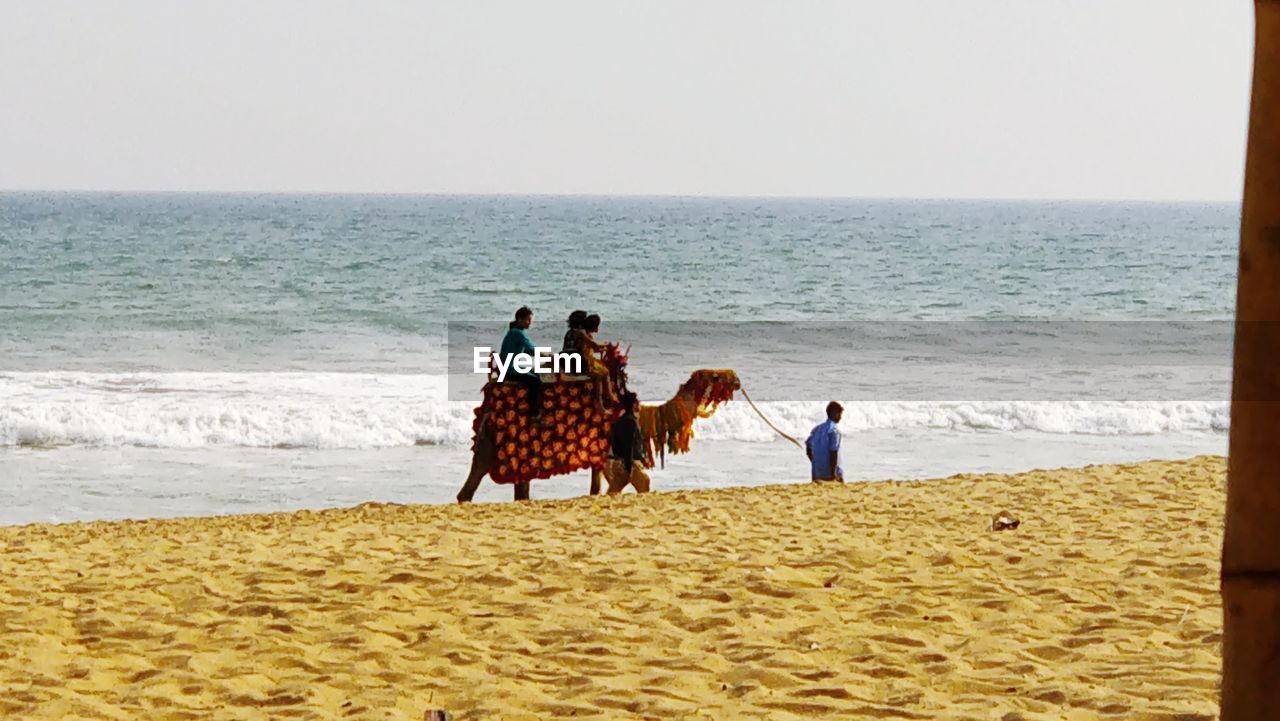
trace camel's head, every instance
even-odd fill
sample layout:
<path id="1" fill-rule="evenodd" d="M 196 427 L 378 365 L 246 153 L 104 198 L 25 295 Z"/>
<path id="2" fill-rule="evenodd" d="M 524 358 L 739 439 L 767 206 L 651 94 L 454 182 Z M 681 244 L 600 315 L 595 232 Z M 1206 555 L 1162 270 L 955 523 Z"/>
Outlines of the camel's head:
<path id="1" fill-rule="evenodd" d="M 742 388 L 736 372 L 730 369 L 701 369 L 693 372 L 690 380 L 711 384 L 721 384 L 736 390 Z"/>
<path id="2" fill-rule="evenodd" d="M 728 369 L 701 369 L 693 372 L 689 380 L 681 387 L 679 395 L 693 402 L 700 408 L 713 408 L 720 403 L 732 399 L 734 393 L 742 387 L 735 371 Z"/>
<path id="3" fill-rule="evenodd" d="M 642 406 L 640 416 L 641 430 L 648 446 L 648 465 L 652 466 L 656 455 L 664 460 L 666 452 L 683 453 L 689 451 L 689 442 L 693 435 L 693 423 L 695 419 L 709 417 L 720 403 L 731 400 L 735 392 L 742 388 L 736 373 L 728 369 L 702 369 L 693 372 L 688 380 L 682 385 L 674 398 L 658 406 Z"/>

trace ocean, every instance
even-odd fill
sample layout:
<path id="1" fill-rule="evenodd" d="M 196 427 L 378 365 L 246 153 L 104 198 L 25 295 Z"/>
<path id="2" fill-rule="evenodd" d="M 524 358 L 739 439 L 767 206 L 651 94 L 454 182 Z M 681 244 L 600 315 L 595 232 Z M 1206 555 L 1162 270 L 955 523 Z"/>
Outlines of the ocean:
<path id="1" fill-rule="evenodd" d="M 0 193 L 0 523 L 260 512 L 371 502 L 450 502 L 466 474 L 473 402 L 464 399 L 468 379 L 450 364 L 451 323 L 505 321 L 519 304 L 535 308 L 534 340 L 558 346 L 567 312 L 580 307 L 603 315 L 601 338 L 633 343 L 631 371 L 646 402 L 669 397 L 683 369 L 742 366 L 743 381 L 775 425 L 802 437 L 820 419 L 827 396 L 845 401 L 846 469 L 849 479 L 911 478 L 1225 452 L 1228 413 L 1222 363 L 1230 341 L 1181 341 L 1183 329 L 1226 328 L 1234 310 L 1238 204 L 548 197 Z M 1129 328 L 1135 322 L 1174 345 L 1212 345 L 1206 353 L 1107 385 L 1062 385 L 1042 394 L 1041 377 L 1017 380 L 1006 393 L 955 381 L 949 371 L 917 385 L 915 370 L 856 388 L 835 381 L 899 363 L 851 346 L 852 370 L 797 376 L 787 363 L 754 351 L 769 328 L 852 327 L 979 328 L 1008 323 L 1037 328 Z M 693 451 L 654 473 L 656 490 L 805 481 L 804 456 L 737 400 L 697 425 Z M 569 497 L 587 491 L 583 473 L 534 483 L 534 497 Z M 638 324 L 694 328 L 676 342 L 629 331 Z M 746 332 L 700 346 L 699 323 Z M 511 490 L 486 482 L 477 500 L 508 500 Z"/>

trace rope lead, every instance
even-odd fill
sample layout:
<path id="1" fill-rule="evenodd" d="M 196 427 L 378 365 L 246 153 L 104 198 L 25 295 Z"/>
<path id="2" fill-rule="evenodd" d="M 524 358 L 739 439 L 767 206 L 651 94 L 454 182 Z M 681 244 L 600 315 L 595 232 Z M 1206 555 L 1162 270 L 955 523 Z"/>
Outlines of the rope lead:
<path id="1" fill-rule="evenodd" d="M 739 388 L 740 392 L 751 407 L 768 426 L 782 437 L 791 442 L 801 449 L 805 448 L 798 440 L 782 431 L 773 424 L 752 401 L 744 388 Z"/>

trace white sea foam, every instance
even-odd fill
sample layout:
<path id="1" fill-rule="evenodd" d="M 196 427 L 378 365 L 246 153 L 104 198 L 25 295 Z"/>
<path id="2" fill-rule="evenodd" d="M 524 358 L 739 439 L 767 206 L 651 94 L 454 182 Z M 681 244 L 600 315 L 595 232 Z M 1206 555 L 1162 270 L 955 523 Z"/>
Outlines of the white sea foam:
<path id="1" fill-rule="evenodd" d="M 1031 431 L 1055 434 L 1114 436 L 1196 432 L 1223 433 L 1228 428 L 1229 404 L 1222 402 L 1117 402 L 1095 401 L 1067 402 L 1060 401 L 914 402 L 862 402 L 846 402 L 841 428 L 844 433 L 886 430 L 919 430 L 1001 432 Z M 699 437 L 711 439 L 719 438 L 745 441 L 765 441 L 778 438 L 746 404 L 730 403 L 710 418 L 699 422 Z M 773 402 L 757 404 L 775 425 L 793 435 L 802 435 L 823 418 L 825 402 Z"/>
<path id="2" fill-rule="evenodd" d="M 468 444 L 474 404 L 446 400 L 446 377 L 437 375 L 329 373 L 170 373 L 0 372 L 0 446 L 131 446 L 181 448 L 218 446 L 331 448 L 379 448 L 428 444 Z M 1198 432 L 1221 434 L 1227 429 L 1229 405 L 1223 402 L 849 402 L 841 426 L 846 434 L 868 431 L 1039 432 L 1043 433 L 1114 436 Z M 771 442 L 778 438 L 744 403 L 730 402 L 711 418 L 698 422 L 697 433 L 702 439 Z M 773 422 L 790 434 L 801 436 L 824 415 L 822 402 L 774 402 L 758 404 Z"/>
<path id="3" fill-rule="evenodd" d="M 381 375 L 333 373 L 223 373 L 103 374 L 72 372 L 0 373 L 0 445 L 69 445 L 179 447 L 230 446 L 265 447 L 368 448 L 422 444 L 463 443 L 469 440 L 470 408 L 465 404 L 444 402 L 444 376 L 387 374 Z"/>

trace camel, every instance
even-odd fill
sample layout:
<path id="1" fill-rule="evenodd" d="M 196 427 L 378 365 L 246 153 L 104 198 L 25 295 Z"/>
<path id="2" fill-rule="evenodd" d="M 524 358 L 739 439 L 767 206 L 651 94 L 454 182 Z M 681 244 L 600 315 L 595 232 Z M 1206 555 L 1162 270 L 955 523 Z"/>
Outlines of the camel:
<path id="1" fill-rule="evenodd" d="M 460 503 L 470 502 L 484 477 L 489 474 L 495 482 L 514 485 L 514 501 L 529 500 L 531 481 L 587 468 L 591 469 L 590 495 L 600 494 L 602 469 L 608 458 L 609 428 L 622 411 L 618 408 L 600 409 L 590 400 L 596 397 L 590 380 L 548 382 L 544 394 L 544 416 L 552 421 L 548 427 L 531 425 L 517 408 L 523 405 L 524 387 L 492 381 L 485 387 L 484 401 L 476 410 L 473 441 L 473 456 L 468 476 L 456 499 Z M 742 387 L 734 370 L 696 370 L 669 401 L 657 406 L 641 406 L 639 420 L 647 451 L 645 465 L 652 468 L 656 455 L 664 461 L 666 452 L 676 454 L 688 452 L 695 418 L 710 416 L 721 402 L 729 400 Z"/>

